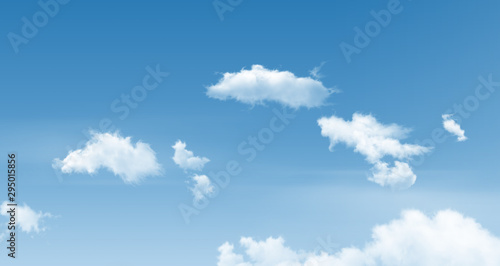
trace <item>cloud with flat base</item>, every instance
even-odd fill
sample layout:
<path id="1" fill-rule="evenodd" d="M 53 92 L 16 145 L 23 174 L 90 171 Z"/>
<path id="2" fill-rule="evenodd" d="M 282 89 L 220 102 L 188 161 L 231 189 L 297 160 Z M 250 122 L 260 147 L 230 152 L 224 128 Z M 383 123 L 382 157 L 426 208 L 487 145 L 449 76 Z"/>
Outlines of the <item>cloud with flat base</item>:
<path id="1" fill-rule="evenodd" d="M 222 100 L 233 99 L 243 103 L 252 105 L 263 104 L 266 102 L 277 102 L 287 107 L 296 108 L 304 107 L 309 108 L 323 106 L 327 98 L 337 90 L 323 86 L 322 81 L 309 77 L 297 77 L 292 72 L 266 69 L 263 65 L 254 65 L 248 70 L 243 68 L 240 72 L 230 73 L 231 72 L 223 73 L 223 77 L 214 85 L 208 86 L 206 94 L 211 98 Z M 318 70 L 312 73 L 316 75 Z"/>

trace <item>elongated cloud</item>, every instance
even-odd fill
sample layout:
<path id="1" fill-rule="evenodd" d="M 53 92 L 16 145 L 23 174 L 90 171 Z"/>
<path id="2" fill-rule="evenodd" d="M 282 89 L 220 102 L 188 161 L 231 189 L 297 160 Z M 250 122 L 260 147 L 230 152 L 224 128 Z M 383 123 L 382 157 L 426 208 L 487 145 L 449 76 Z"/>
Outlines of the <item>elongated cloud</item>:
<path id="1" fill-rule="evenodd" d="M 205 175 L 195 175 L 191 178 L 194 182 L 194 184 L 191 190 L 193 194 L 195 202 L 199 201 L 210 195 L 214 192 L 214 187 L 209 178 Z"/>
<path id="2" fill-rule="evenodd" d="M 40 211 L 36 212 L 27 205 L 23 204 L 17 206 L 15 212 L 17 217 L 16 222 L 20 229 L 24 232 L 29 233 L 34 232 L 38 233 L 45 230 L 42 226 L 42 221 L 46 218 L 50 218 L 53 216 L 49 213 L 45 213 Z M 10 214 L 9 212 L 13 207 L 6 205 L 10 202 L 4 201 L 0 206 L 0 215 L 10 218 Z"/>
<path id="3" fill-rule="evenodd" d="M 443 116 L 442 114 L 443 122 L 443 126 L 447 131 L 456 136 L 458 141 L 464 141 L 468 139 L 465 135 L 465 131 L 461 129 L 460 125 L 453 119 L 451 114 L 444 114 Z"/>
<path id="4" fill-rule="evenodd" d="M 62 160 L 58 158 L 54 160 L 53 167 L 60 170 L 64 173 L 85 173 L 92 174 L 97 173 L 100 168 L 105 168 L 116 175 L 120 176 L 125 183 L 137 183 L 149 176 L 155 176 L 161 174 L 161 166 L 157 161 L 155 152 L 151 149 L 149 144 L 139 141 L 135 144 L 131 143 L 131 137 L 122 137 L 117 133 L 103 133 L 91 132 L 91 138 L 86 144 L 84 148 L 69 152 L 66 158 Z"/>
<path id="5" fill-rule="evenodd" d="M 318 120 L 318 124 L 321 128 L 321 135 L 330 139 L 330 151 L 339 143 L 343 143 L 366 157 L 367 161 L 375 166 L 372 169 L 373 175 L 368 179 L 383 186 L 390 186 L 394 188 L 407 188 L 414 184 L 416 177 L 407 163 L 401 160 L 410 160 L 412 156 L 420 155 L 429 151 L 429 148 L 412 144 L 402 144 L 400 140 L 405 139 L 411 130 L 395 124 L 385 125 L 378 122 L 373 116 L 354 113 L 351 121 L 346 121 L 341 118 L 335 116 L 327 117 L 323 117 Z M 394 166 L 390 167 L 388 163 L 381 161 L 385 156 L 395 157 Z"/>
<path id="6" fill-rule="evenodd" d="M 207 87 L 207 94 L 209 97 L 221 100 L 234 99 L 244 103 L 253 105 L 268 102 L 277 102 L 289 107 L 294 108 L 305 107 L 310 108 L 324 105 L 326 99 L 335 90 L 327 88 L 319 81 L 310 77 L 297 77 L 292 73 L 288 71 L 269 70 L 260 65 L 253 65 L 250 70 L 243 69 L 239 72 L 233 73 L 224 73 L 222 77 L 217 84 Z"/>
<path id="7" fill-rule="evenodd" d="M 195 170 L 199 171 L 202 170 L 205 164 L 211 160 L 205 157 L 200 157 L 194 156 L 193 152 L 186 149 L 186 143 L 179 140 L 172 147 L 175 151 L 173 158 L 174 162 L 181 168 L 185 170 Z"/>
<path id="8" fill-rule="evenodd" d="M 272 266 L 276 265 L 297 266 L 403 266 L 441 265 L 467 266 L 472 265 L 493 266 L 500 265 L 500 239 L 493 235 L 472 219 L 464 216 L 458 212 L 449 210 L 439 211 L 434 217 L 429 217 L 417 210 L 402 211 L 401 217 L 386 224 L 375 226 L 372 231 L 372 238 L 363 248 L 351 247 L 343 248 L 334 254 L 299 251 L 295 251 L 285 246 L 283 238 L 269 238 L 264 241 L 257 241 L 251 238 L 241 238 L 240 244 L 245 254 L 236 253 L 233 245 L 227 242 L 219 247 L 218 266 Z"/>
<path id="9" fill-rule="evenodd" d="M 321 62 L 321 64 L 320 65 L 313 68 L 313 69 L 309 71 L 311 76 L 315 78 L 315 79 L 319 79 L 323 77 L 323 76 L 320 72 L 320 71 L 326 62 Z"/>

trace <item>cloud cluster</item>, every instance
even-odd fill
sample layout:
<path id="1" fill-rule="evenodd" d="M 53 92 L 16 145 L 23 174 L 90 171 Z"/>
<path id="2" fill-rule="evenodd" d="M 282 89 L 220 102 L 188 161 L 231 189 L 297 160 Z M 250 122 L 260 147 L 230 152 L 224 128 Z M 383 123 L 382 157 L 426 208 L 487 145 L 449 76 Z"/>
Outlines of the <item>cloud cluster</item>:
<path id="1" fill-rule="evenodd" d="M 62 160 L 58 158 L 54 160 L 53 167 L 60 170 L 64 173 L 83 173 L 94 174 L 101 168 L 105 168 L 122 178 L 125 183 L 138 183 L 146 177 L 159 175 L 161 172 L 161 166 L 157 161 L 155 152 L 151 149 L 149 144 L 139 141 L 135 144 L 131 143 L 131 137 L 122 137 L 117 133 L 103 133 L 91 132 L 91 139 L 86 143 L 85 148 L 72 151 Z"/>
<path id="2" fill-rule="evenodd" d="M 310 77 L 297 77 L 292 73 L 288 71 L 269 70 L 260 65 L 253 65 L 250 70 L 243 69 L 239 72 L 233 73 L 224 73 L 218 83 L 207 87 L 207 94 L 209 97 L 221 100 L 233 99 L 250 105 L 261 104 L 268 101 L 280 103 L 285 106 L 296 108 L 305 107 L 310 108 L 324 105 L 325 101 L 334 90 L 327 88 L 319 81 Z"/>
<path id="3" fill-rule="evenodd" d="M 453 119 L 451 114 L 444 114 L 443 116 L 442 114 L 443 122 L 443 126 L 447 131 L 456 136 L 458 141 L 464 141 L 468 139 L 465 135 L 465 131 L 461 129 L 460 125 Z"/>
<path id="4" fill-rule="evenodd" d="M 405 139 L 410 130 L 395 124 L 385 125 L 378 122 L 373 116 L 354 113 L 351 121 L 346 121 L 341 118 L 335 116 L 327 117 L 323 117 L 318 120 L 318 124 L 321 128 L 321 135 L 330 139 L 330 150 L 339 143 L 343 143 L 365 156 L 367 161 L 375 166 L 372 169 L 373 173 L 369 180 L 374 182 L 383 186 L 390 186 L 394 188 L 406 188 L 414 184 L 416 177 L 407 163 L 401 160 L 409 160 L 413 156 L 419 155 L 428 152 L 430 148 L 412 144 L 402 144 L 400 140 Z M 385 156 L 395 157 L 394 166 L 390 167 L 388 163 L 381 161 Z"/>
<path id="5" fill-rule="evenodd" d="M 234 246 L 227 242 L 218 248 L 220 254 L 218 258 L 218 266 L 240 266 L 267 265 L 280 265 L 287 266 L 300 265 L 299 262 L 303 259 L 304 255 L 296 252 L 285 246 L 284 245 L 284 239 L 280 237 L 275 239 L 271 237 L 263 241 L 258 242 L 249 237 L 242 237 L 240 240 L 240 244 L 245 250 L 246 255 L 249 257 L 249 261 L 245 261 L 244 255 L 234 253 Z"/>
<path id="6" fill-rule="evenodd" d="M 28 205 L 24 204 L 25 205 L 18 205 L 16 208 L 17 224 L 23 232 L 29 233 L 34 232 L 38 233 L 46 229 L 40 226 L 44 218 L 49 218 L 53 216 L 49 213 L 37 212 L 30 208 Z M 4 201 L 0 206 L 0 215 L 10 218 L 10 214 L 8 212 L 11 207 L 6 205 L 10 202 Z"/>
<path id="7" fill-rule="evenodd" d="M 202 157 L 194 156 L 193 152 L 186 149 L 186 143 L 179 140 L 171 147 L 175 150 L 173 158 L 174 162 L 181 168 L 185 170 L 194 170 L 201 171 L 206 163 L 210 161 L 208 158 Z"/>
<path id="8" fill-rule="evenodd" d="M 290 266 L 374 266 L 378 265 L 391 266 L 448 265 L 459 266 L 479 265 L 486 266 L 500 265 L 500 238 L 494 236 L 472 219 L 452 210 L 439 211 L 434 217 L 429 217 L 417 210 L 402 211 L 401 217 L 386 224 L 375 226 L 372 231 L 372 239 L 362 248 L 350 247 L 344 248 L 333 254 L 298 251 L 294 251 L 285 246 L 282 238 L 269 238 L 264 241 L 256 241 L 251 238 L 241 238 L 240 243 L 246 255 L 235 253 L 233 245 L 227 242 L 219 247 L 218 266 L 273 266 L 277 265 Z"/>
<path id="9" fill-rule="evenodd" d="M 178 140 L 172 147 L 175 151 L 174 155 L 172 159 L 179 167 L 186 171 L 201 171 L 206 163 L 210 161 L 208 158 L 195 156 L 193 152 L 186 149 L 186 143 Z M 191 176 L 191 182 L 187 182 L 193 185 L 189 189 L 193 194 L 194 198 L 193 199 L 194 202 L 198 202 L 202 200 L 207 196 L 211 195 L 214 191 L 214 186 L 210 180 L 206 175 L 201 175 L 195 174 Z"/>

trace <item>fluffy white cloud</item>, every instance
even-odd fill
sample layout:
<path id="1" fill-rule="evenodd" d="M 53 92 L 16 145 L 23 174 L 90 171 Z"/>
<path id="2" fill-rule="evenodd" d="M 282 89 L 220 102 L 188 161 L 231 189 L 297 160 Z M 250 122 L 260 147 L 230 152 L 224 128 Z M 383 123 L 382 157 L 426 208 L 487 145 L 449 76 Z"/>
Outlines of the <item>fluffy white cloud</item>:
<path id="1" fill-rule="evenodd" d="M 49 213 L 37 212 L 30 208 L 28 205 L 24 204 L 25 205 L 18 205 L 16 208 L 16 222 L 23 232 L 29 233 L 34 232 L 38 233 L 45 230 L 41 225 L 43 218 L 49 218 L 53 216 Z M 10 213 L 7 212 L 13 207 L 7 206 L 8 201 L 4 201 L 0 206 L 0 215 L 10 218 Z"/>
<path id="2" fill-rule="evenodd" d="M 94 174 L 101 168 L 105 168 L 122 178 L 125 183 L 137 183 L 149 176 L 155 176 L 161 174 L 161 166 L 157 161 L 155 152 L 151 149 L 149 144 L 139 141 L 134 145 L 131 141 L 130 137 L 122 137 L 117 133 L 103 133 L 91 132 L 91 138 L 86 144 L 84 148 L 69 152 L 66 158 L 62 160 L 58 158 L 54 160 L 53 167 L 60 170 L 64 173 L 74 173 L 72 172 Z"/>
<path id="3" fill-rule="evenodd" d="M 284 244 L 284 239 L 280 237 L 275 239 L 271 237 L 263 241 L 258 242 L 249 237 L 242 237 L 240 240 L 240 244 L 245 250 L 246 255 L 251 259 L 247 262 L 245 262 L 243 256 L 238 254 L 234 253 L 234 246 L 226 242 L 219 249 L 219 253 L 220 251 L 218 266 L 232 266 L 236 265 L 243 266 L 261 265 L 286 266 L 300 265 L 299 262 L 303 256 L 287 247 Z"/>
<path id="4" fill-rule="evenodd" d="M 193 182 L 194 180 L 194 185 L 191 189 L 192 192 L 194 197 L 194 201 L 199 201 L 210 195 L 214 192 L 214 187 L 209 178 L 205 175 L 194 175 L 192 178 Z"/>
<path id="5" fill-rule="evenodd" d="M 258 104 L 262 104 L 267 101 L 274 101 L 293 108 L 306 107 L 308 108 L 322 106 L 328 96 L 335 90 L 327 88 L 319 81 L 310 77 L 297 77 L 292 73 L 288 71 L 269 70 L 260 65 L 253 65 L 250 70 L 243 69 L 239 72 L 233 73 L 224 73 L 222 77 L 217 84 L 207 87 L 207 96 L 221 100 L 234 99 L 244 103 L 253 105 Z"/>
<path id="6" fill-rule="evenodd" d="M 412 144 L 403 144 L 399 141 L 404 139 L 411 130 L 395 124 L 385 125 L 378 122 L 373 116 L 354 113 L 351 121 L 346 121 L 341 118 L 335 116 L 327 117 L 323 117 L 318 120 L 318 124 L 321 128 L 321 135 L 330 139 L 330 150 L 333 150 L 334 146 L 339 143 L 344 143 L 349 147 L 353 147 L 355 151 L 360 153 L 365 156 L 367 161 L 375 166 L 372 169 L 373 175 L 368 179 L 383 186 L 387 185 L 396 188 L 406 188 L 414 184 L 416 178 L 408 164 L 400 161 L 395 161 L 393 168 L 381 160 L 386 156 L 390 156 L 399 160 L 409 160 L 413 156 L 422 154 L 428 152 L 430 148 Z"/>
<path id="7" fill-rule="evenodd" d="M 208 158 L 202 157 L 193 156 L 193 152 L 186 149 L 186 143 L 179 140 L 172 147 L 175 151 L 173 158 L 174 162 L 180 167 L 185 170 L 196 170 L 200 171 L 206 163 L 210 161 Z"/>
<path id="8" fill-rule="evenodd" d="M 443 125 L 446 130 L 456 136 L 458 141 L 463 141 L 467 140 L 464 130 L 462 130 L 459 124 L 453 119 L 451 114 L 444 114 L 443 116 L 442 114 L 443 121 Z"/>
<path id="9" fill-rule="evenodd" d="M 335 116 L 319 118 L 318 123 L 322 130 L 321 132 L 322 136 L 329 137 L 330 141 L 330 150 L 338 143 L 344 143 L 350 147 L 354 147 L 355 151 L 365 155 L 369 162 L 374 163 L 378 161 L 387 155 L 391 156 L 398 159 L 407 159 L 412 156 L 421 154 L 428 151 L 428 148 L 422 146 L 410 144 L 401 144 L 399 140 L 406 138 L 410 130 L 395 124 L 385 125 L 378 122 L 373 116 L 354 113 L 351 121 L 346 121 L 341 118 Z"/>
<path id="10" fill-rule="evenodd" d="M 455 266 L 466 266 L 473 265 L 492 266 L 500 265 L 500 239 L 494 236 L 472 219 L 468 218 L 457 212 L 449 210 L 440 211 L 433 217 L 429 217 L 417 210 L 407 210 L 402 213 L 401 218 L 382 225 L 375 226 L 372 232 L 372 239 L 362 248 L 350 247 L 344 248 L 333 254 L 298 251 L 293 251 L 285 246 L 283 238 L 269 238 L 264 241 L 256 241 L 251 238 L 241 238 L 240 243 L 245 252 L 246 256 L 234 252 L 234 246 L 228 243 L 223 244 L 219 249 L 218 266 L 269 266 L 282 265 L 291 266 L 295 265 L 314 266 L 419 266 L 423 265 L 436 266 L 446 265 Z"/>
<path id="11" fill-rule="evenodd" d="M 172 158 L 177 165 L 186 171 L 189 170 L 196 170 L 201 171 L 206 163 L 210 161 L 208 158 L 194 156 L 193 152 L 186 149 L 186 143 L 179 140 L 172 147 L 175 151 L 173 158 Z M 193 182 L 187 182 L 193 184 L 192 187 L 189 187 L 194 197 L 193 201 L 197 202 L 212 194 L 214 191 L 214 187 L 209 178 L 205 175 L 198 175 L 196 174 L 191 177 Z"/>

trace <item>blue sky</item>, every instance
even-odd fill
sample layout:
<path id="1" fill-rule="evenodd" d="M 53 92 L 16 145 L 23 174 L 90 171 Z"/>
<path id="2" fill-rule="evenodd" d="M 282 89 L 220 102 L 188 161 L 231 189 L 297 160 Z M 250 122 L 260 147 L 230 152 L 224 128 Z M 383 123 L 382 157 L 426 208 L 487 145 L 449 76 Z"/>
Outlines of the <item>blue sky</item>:
<path id="1" fill-rule="evenodd" d="M 452 110 L 455 104 L 471 104 L 481 77 L 500 82 L 500 38 L 498 32 L 500 2 L 492 1 L 447 3 L 430 1 L 400 1 L 400 9 L 360 53 L 351 55 L 348 63 L 340 47 L 341 42 L 354 45 L 355 27 L 363 29 L 373 18 L 369 11 L 387 10 L 389 1 L 243 1 L 225 14 L 222 22 L 211 1 L 144 1 L 140 2 L 74 1 L 59 5 L 59 10 L 35 36 L 14 49 L 8 37 L 9 32 L 22 36 L 23 17 L 30 19 L 42 9 L 36 1 L 3 3 L 0 11 L 5 39 L 1 44 L 2 126 L 0 130 L 2 154 L 18 153 L 19 182 L 18 200 L 34 210 L 52 214 L 41 221 L 44 231 L 19 234 L 17 259 L 13 262 L 3 250 L 0 261 L 4 265 L 217 265 L 220 246 L 227 241 L 237 248 L 240 237 L 251 237 L 258 241 L 281 236 L 291 249 L 313 251 L 319 246 L 318 239 L 330 237 L 337 245 L 336 251 L 351 245 L 361 247 L 370 240 L 372 228 L 398 218 L 402 210 L 416 209 L 431 217 L 440 210 L 450 209 L 473 218 L 493 235 L 500 236 L 498 163 L 500 95 L 495 91 L 467 112 L 468 118 Z M 382 125 L 396 124 L 412 130 L 402 143 L 427 145 L 434 129 L 442 129 L 442 114 L 453 113 L 468 139 L 460 143 L 450 133 L 444 142 L 436 143 L 420 165 L 408 160 L 417 179 L 411 187 L 401 190 L 380 186 L 367 180 L 372 165 L 363 155 L 344 143 L 337 144 L 332 153 L 329 140 L 321 134 L 317 119 L 334 116 L 350 122 L 354 113 L 373 116 Z M 128 184 L 105 168 L 93 174 L 83 173 L 61 174 L 52 167 L 54 158 L 64 159 L 70 151 L 84 146 L 89 130 L 99 131 L 102 119 L 108 119 L 123 137 L 149 144 L 162 168 L 160 174 L 146 177 L 138 184 Z M 232 99 L 220 100 L 207 95 L 208 88 L 219 83 L 223 74 L 251 70 L 253 65 L 319 81 L 327 89 L 337 89 L 320 106 L 293 108 L 279 101 L 267 101 L 253 105 Z M 187 224 L 178 209 L 179 204 L 193 205 L 190 176 L 224 170 L 229 161 L 239 161 L 242 171 Z M 296 115 L 250 163 L 238 151 L 238 146 L 267 127 L 275 115 L 274 109 Z M 128 94 L 149 74 L 147 67 L 169 73 L 122 119 L 112 108 L 113 102 Z M 176 140 L 184 141 L 194 156 L 209 158 L 201 171 L 182 170 L 172 159 Z M 323 63 L 320 79 L 311 77 L 309 71 Z"/>

